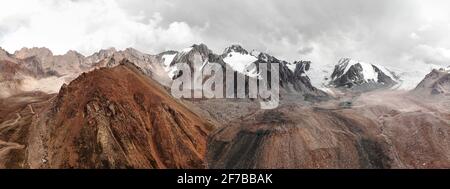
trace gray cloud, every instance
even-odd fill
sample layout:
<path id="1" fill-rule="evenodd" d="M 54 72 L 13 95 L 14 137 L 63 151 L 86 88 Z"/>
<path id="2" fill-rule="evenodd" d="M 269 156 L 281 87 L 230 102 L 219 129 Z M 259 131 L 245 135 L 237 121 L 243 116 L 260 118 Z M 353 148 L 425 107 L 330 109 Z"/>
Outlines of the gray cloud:
<path id="1" fill-rule="evenodd" d="M 315 68 L 336 63 L 340 57 L 350 57 L 391 67 L 395 70 L 414 70 L 450 64 L 450 19 L 450 2 L 446 0 L 425 1 L 421 0 L 285 0 L 226 0 L 116 0 L 117 4 L 107 0 L 94 0 L 93 6 L 97 6 L 115 4 L 109 9 L 99 8 L 104 12 L 100 14 L 85 13 L 93 17 L 100 17 L 104 19 L 85 18 L 90 29 L 80 32 L 83 36 L 98 37 L 107 35 L 106 39 L 98 40 L 102 45 L 89 44 L 85 46 L 81 44 L 66 46 L 55 43 L 52 48 L 75 48 L 87 53 L 108 45 L 122 47 L 131 46 L 150 53 L 168 49 L 178 49 L 193 43 L 205 43 L 215 51 L 220 52 L 228 45 L 238 43 L 249 49 L 255 49 L 273 54 L 283 59 L 291 60 L 308 59 L 313 61 Z M 0 27 L 3 33 L 0 39 L 0 46 L 13 42 L 5 37 L 17 36 L 36 21 L 26 19 L 30 16 L 24 13 L 2 17 L 3 11 L 0 7 Z M 25 44 L 40 44 L 46 46 L 54 42 L 46 43 L 46 36 L 38 36 L 40 40 Z M 48 11 L 61 11 L 60 6 L 48 5 L 39 7 Z M 86 6 L 92 1 L 79 0 L 66 9 L 70 9 L 78 4 Z M 32 23 L 25 27 L 20 22 Z M 58 4 L 65 4 L 60 1 L 49 1 Z M 64 19 L 67 15 L 58 15 Z M 61 40 L 67 36 L 62 36 Z"/>
<path id="2" fill-rule="evenodd" d="M 431 68 L 450 65 L 450 38 L 448 34 L 450 30 L 450 2 L 443 0 L 428 1 L 416 0 L 285 0 L 244 0 L 196 0 L 192 1 L 176 0 L 165 4 L 160 1 L 143 2 L 134 0 L 127 9 L 131 12 L 160 12 L 166 23 L 174 21 L 183 21 L 192 26 L 202 27 L 206 28 L 202 35 L 202 40 L 215 50 L 219 51 L 231 43 L 243 44 L 246 48 L 266 51 L 288 60 L 308 59 L 313 61 L 316 73 L 310 75 L 322 77 L 321 70 L 325 65 L 336 63 L 341 57 L 350 57 L 387 66 L 396 71 L 402 73 L 406 80 L 411 80 L 411 86 L 423 77 Z M 152 5 L 157 5 L 158 9 L 151 9 Z M 320 77 L 313 80 L 320 81 Z"/>
<path id="3" fill-rule="evenodd" d="M 167 24 L 174 21 L 183 21 L 192 26 L 207 27 L 202 35 L 205 42 L 213 48 L 218 50 L 231 43 L 240 43 L 251 49 L 256 48 L 279 54 L 287 59 L 299 59 L 302 54 L 298 49 L 304 49 L 314 45 L 325 51 L 333 51 L 336 56 L 354 56 L 358 58 L 376 61 L 392 60 L 410 52 L 416 46 L 426 44 L 432 46 L 440 45 L 444 48 L 448 48 L 450 44 L 439 44 L 440 38 L 445 37 L 448 30 L 432 29 L 431 34 L 423 35 L 425 39 L 419 40 L 412 39 L 410 35 L 425 25 L 435 22 L 441 17 L 446 19 L 449 4 L 445 1 L 438 1 L 428 2 L 416 0 L 382 0 L 378 1 L 362 0 L 288 0 L 281 1 L 271 0 L 262 1 L 258 0 L 227 0 L 197 0 L 189 1 L 181 0 L 167 1 L 163 0 L 143 1 L 135 0 L 119 1 L 131 13 L 143 14 L 150 18 L 153 12 L 159 12 L 164 19 L 163 23 Z M 427 20 L 431 13 L 444 13 L 434 20 Z M 426 3 L 432 4 L 426 9 Z"/>

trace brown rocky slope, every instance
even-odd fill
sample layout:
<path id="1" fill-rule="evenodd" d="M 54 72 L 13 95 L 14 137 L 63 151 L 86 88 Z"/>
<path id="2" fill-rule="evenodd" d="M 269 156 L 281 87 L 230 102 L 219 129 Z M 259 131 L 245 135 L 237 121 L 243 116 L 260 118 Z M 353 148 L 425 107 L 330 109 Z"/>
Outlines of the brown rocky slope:
<path id="1" fill-rule="evenodd" d="M 360 97 L 353 103 L 353 107 L 342 108 L 337 105 L 333 106 L 331 102 L 320 104 L 315 107 L 285 106 L 276 110 L 262 111 L 226 126 L 212 134 L 208 144 L 208 151 L 207 160 L 210 168 L 355 168 L 450 168 L 450 103 L 450 99 L 435 101 L 425 101 L 410 95 L 398 92 L 384 92 L 380 91 L 366 94 Z"/>
<path id="2" fill-rule="evenodd" d="M 82 75 L 67 86 L 63 86 L 59 94 L 51 101 L 51 105 L 36 115 L 31 126 L 27 150 L 27 160 L 29 168 L 204 168 L 204 156 L 206 152 L 206 139 L 213 125 L 204 121 L 169 95 L 161 86 L 141 73 L 140 69 L 130 63 L 124 61 L 119 66 L 112 68 L 104 68 Z"/>

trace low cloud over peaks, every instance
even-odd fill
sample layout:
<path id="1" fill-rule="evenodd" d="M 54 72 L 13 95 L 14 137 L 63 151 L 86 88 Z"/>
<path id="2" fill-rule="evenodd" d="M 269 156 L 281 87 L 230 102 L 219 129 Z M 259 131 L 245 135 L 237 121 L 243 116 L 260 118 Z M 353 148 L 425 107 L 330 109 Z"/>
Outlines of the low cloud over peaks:
<path id="1" fill-rule="evenodd" d="M 175 21 L 162 26 L 161 22 L 164 18 L 157 12 L 153 12 L 150 17 L 146 18 L 135 15 L 128 14 L 116 1 L 104 0 L 83 1 L 55 0 L 40 1 L 34 0 L 20 0 L 9 3 L 5 6 L 0 7 L 0 46 L 12 52 L 23 47 L 44 46 L 50 48 L 57 54 L 62 54 L 69 50 L 74 49 L 86 54 L 90 54 L 103 48 L 113 47 L 120 48 L 134 47 L 147 52 L 154 52 L 164 50 L 167 48 L 181 48 L 196 42 L 200 40 L 201 34 L 200 28 L 194 28 L 182 21 Z"/>

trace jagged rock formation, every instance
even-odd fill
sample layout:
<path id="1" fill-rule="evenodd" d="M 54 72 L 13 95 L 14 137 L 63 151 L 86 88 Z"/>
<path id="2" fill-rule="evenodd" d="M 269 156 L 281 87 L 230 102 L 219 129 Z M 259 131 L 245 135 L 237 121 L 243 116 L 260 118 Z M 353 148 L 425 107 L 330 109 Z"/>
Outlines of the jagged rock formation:
<path id="1" fill-rule="evenodd" d="M 104 68 L 84 74 L 66 86 L 62 87 L 58 95 L 50 102 L 49 106 L 35 116 L 30 129 L 29 144 L 27 148 L 27 160 L 29 168 L 205 168 L 204 155 L 206 151 L 206 139 L 213 126 L 199 117 L 179 102 L 171 97 L 158 83 L 146 77 L 141 69 L 127 62 L 123 62 L 114 68 Z"/>
<path id="2" fill-rule="evenodd" d="M 347 58 L 342 58 L 336 66 L 331 76 L 331 82 L 330 84 L 336 87 L 340 87 L 351 88 L 357 90 L 371 90 L 379 88 L 390 88 L 398 83 L 398 77 L 394 73 L 387 69 L 381 66 L 357 61 Z"/>

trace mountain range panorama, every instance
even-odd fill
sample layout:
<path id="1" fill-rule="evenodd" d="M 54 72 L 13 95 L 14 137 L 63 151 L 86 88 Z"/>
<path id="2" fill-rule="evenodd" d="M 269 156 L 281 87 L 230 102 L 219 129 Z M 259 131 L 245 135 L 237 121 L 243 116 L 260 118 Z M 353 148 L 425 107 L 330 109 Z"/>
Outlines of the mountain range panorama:
<path id="1" fill-rule="evenodd" d="M 63 55 L 55 55 L 46 48 L 24 48 L 12 54 L 0 49 L 0 168 L 450 168 L 450 96 L 450 69 L 433 70 L 411 91 L 395 90 L 403 81 L 397 74 L 382 66 L 346 58 L 340 60 L 323 82 L 323 86 L 312 86 L 308 73 L 313 63 L 306 61 L 287 62 L 265 53 L 247 50 L 238 45 L 233 45 L 225 49 L 222 54 L 215 54 L 204 43 L 178 51 L 168 51 L 155 55 L 145 54 L 131 48 L 120 51 L 110 48 L 86 57 L 72 50 Z M 280 105 L 277 109 L 266 110 L 259 108 L 258 99 L 175 99 L 169 94 L 172 81 L 181 76 L 177 63 L 187 63 L 191 69 L 200 69 L 204 62 L 218 63 L 225 69 L 232 69 L 237 77 L 242 76 L 251 79 L 259 75 L 258 64 L 263 63 L 279 64 L 280 68 Z"/>
<path id="2" fill-rule="evenodd" d="M 284 92 L 290 93 L 295 92 L 308 95 L 325 96 L 330 92 L 329 88 L 339 87 L 344 88 L 352 88 L 358 90 L 372 90 L 378 88 L 389 88 L 401 86 L 402 80 L 397 74 L 382 66 L 360 62 L 347 58 L 341 59 L 337 64 L 332 74 L 323 76 L 322 86 L 313 86 L 308 76 L 308 72 L 313 63 L 306 61 L 287 62 L 265 53 L 254 50 L 248 51 L 238 44 L 226 48 L 222 54 L 214 54 L 205 44 L 199 44 L 179 51 L 167 51 L 154 55 L 146 54 L 132 48 L 119 51 L 114 48 L 104 49 L 89 56 L 85 56 L 72 50 L 63 55 L 54 55 L 48 48 L 23 48 L 11 54 L 0 48 L 0 60 L 16 63 L 18 72 L 14 80 L 5 82 L 16 82 L 21 81 L 27 85 L 5 90 L 1 96 L 5 97 L 21 91 L 33 91 L 40 90 L 47 93 L 56 93 L 63 83 L 68 83 L 82 73 L 104 66 L 112 67 L 123 59 L 127 59 L 143 69 L 146 74 L 151 76 L 156 80 L 166 86 L 170 86 L 171 82 L 178 75 L 176 63 L 188 63 L 194 70 L 194 63 L 199 62 L 201 66 L 205 60 L 220 64 L 244 75 L 251 75 L 256 73 L 256 68 L 248 67 L 253 63 L 276 63 L 280 65 L 280 84 Z M 197 54 L 200 58 L 196 59 Z"/>

